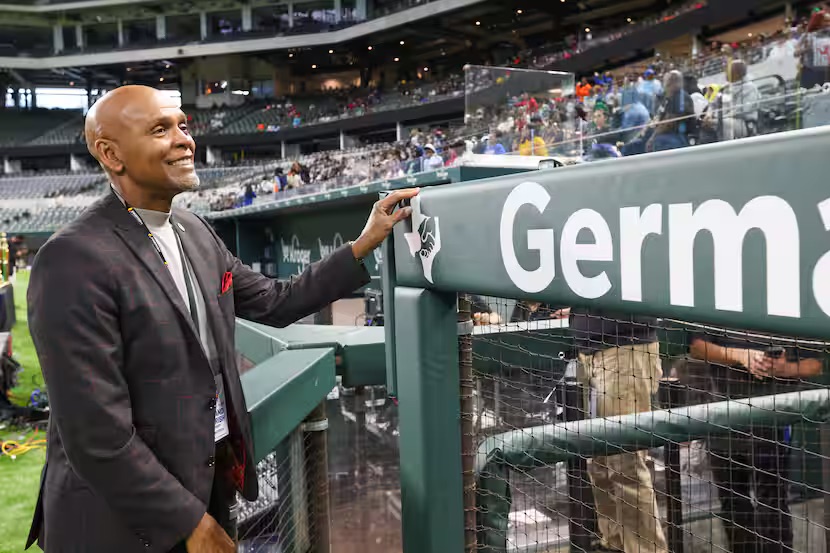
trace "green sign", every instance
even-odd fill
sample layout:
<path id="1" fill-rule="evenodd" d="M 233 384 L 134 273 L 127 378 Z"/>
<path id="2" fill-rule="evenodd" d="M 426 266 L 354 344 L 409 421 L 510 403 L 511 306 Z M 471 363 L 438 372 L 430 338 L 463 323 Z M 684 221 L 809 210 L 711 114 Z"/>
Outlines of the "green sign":
<path id="1" fill-rule="evenodd" d="M 396 278 L 399 286 L 477 293 L 491 296 L 535 299 L 561 305 L 589 305 L 619 312 L 651 314 L 723 325 L 816 337 L 830 337 L 830 195 L 825 164 L 830 128 L 820 128 L 569 167 L 424 190 L 413 206 L 413 220 L 395 228 L 394 243 Z"/>
<path id="2" fill-rule="evenodd" d="M 276 223 L 272 226 L 274 237 L 274 255 L 276 259 L 279 278 L 288 278 L 301 273 L 308 265 L 325 257 L 349 241 L 357 238 L 364 227 L 371 208 L 371 202 L 362 202 L 357 204 L 350 205 L 348 209 L 335 210 L 310 211 L 277 218 Z M 368 271 L 375 281 L 379 280 L 381 256 L 379 247 L 373 256 L 364 261 Z M 379 281 L 373 287 L 379 288 Z"/>

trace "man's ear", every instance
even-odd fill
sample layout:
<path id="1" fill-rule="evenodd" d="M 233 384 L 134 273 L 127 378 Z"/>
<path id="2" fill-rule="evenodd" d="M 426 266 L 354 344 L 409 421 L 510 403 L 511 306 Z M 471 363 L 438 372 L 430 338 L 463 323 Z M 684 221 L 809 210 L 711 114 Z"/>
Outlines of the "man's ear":
<path id="1" fill-rule="evenodd" d="M 122 174 L 124 170 L 124 163 L 122 162 L 120 152 L 117 144 L 109 139 L 97 139 L 94 145 L 94 149 L 97 155 L 98 160 L 106 169 L 115 174 Z"/>

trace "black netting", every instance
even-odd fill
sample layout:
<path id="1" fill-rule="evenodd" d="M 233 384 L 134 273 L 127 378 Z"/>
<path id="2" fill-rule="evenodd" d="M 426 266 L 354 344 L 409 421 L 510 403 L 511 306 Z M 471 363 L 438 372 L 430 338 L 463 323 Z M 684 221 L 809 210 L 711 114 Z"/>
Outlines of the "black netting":
<path id="1" fill-rule="evenodd" d="M 822 424 L 827 414 L 826 343 L 670 320 L 472 296 L 472 396 L 462 407 L 465 454 L 475 453 L 475 533 L 468 538 L 468 550 L 587 551 L 666 552 L 825 552 L 826 529 L 822 464 L 827 458 Z M 462 397 L 465 385 L 462 361 Z"/>

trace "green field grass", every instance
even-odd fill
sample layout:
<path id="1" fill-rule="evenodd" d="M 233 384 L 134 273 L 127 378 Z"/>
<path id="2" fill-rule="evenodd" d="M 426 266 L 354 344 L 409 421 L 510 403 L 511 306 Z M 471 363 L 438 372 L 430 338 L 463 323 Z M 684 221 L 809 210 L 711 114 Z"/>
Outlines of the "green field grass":
<path id="1" fill-rule="evenodd" d="M 19 553 L 23 548 L 34 508 L 41 470 L 45 459 L 45 450 L 36 449 L 18 457 L 14 460 L 6 456 L 0 456 L 0 508 L 2 512 L 0 519 L 0 553 Z M 16 323 L 12 331 L 12 345 L 14 357 L 22 365 L 23 370 L 20 374 L 19 386 L 13 390 L 12 400 L 16 403 L 25 405 L 33 389 L 43 387 L 42 378 L 34 347 L 28 331 L 26 303 L 26 293 L 29 271 L 18 272 L 14 286 L 16 314 Z M 22 433 L 17 429 L 0 429 L 0 440 L 27 438 L 32 434 Z"/>
<path id="2" fill-rule="evenodd" d="M 16 324 L 12 331 L 12 345 L 14 357 L 23 367 L 23 371 L 20 373 L 18 387 L 12 391 L 12 400 L 19 405 L 26 405 L 34 388 L 43 388 L 43 380 L 39 364 L 28 328 L 26 301 L 26 294 L 29 278 L 29 270 L 18 272 L 14 284 Z"/>

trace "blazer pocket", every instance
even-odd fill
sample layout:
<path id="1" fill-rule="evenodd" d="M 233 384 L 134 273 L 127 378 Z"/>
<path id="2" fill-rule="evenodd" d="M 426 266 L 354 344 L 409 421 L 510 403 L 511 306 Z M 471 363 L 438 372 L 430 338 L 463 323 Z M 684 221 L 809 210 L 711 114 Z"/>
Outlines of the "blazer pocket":
<path id="1" fill-rule="evenodd" d="M 235 317 L 235 312 L 233 294 L 233 286 L 225 292 L 218 295 L 217 300 L 221 311 L 225 317 L 230 318 L 232 321 Z"/>

